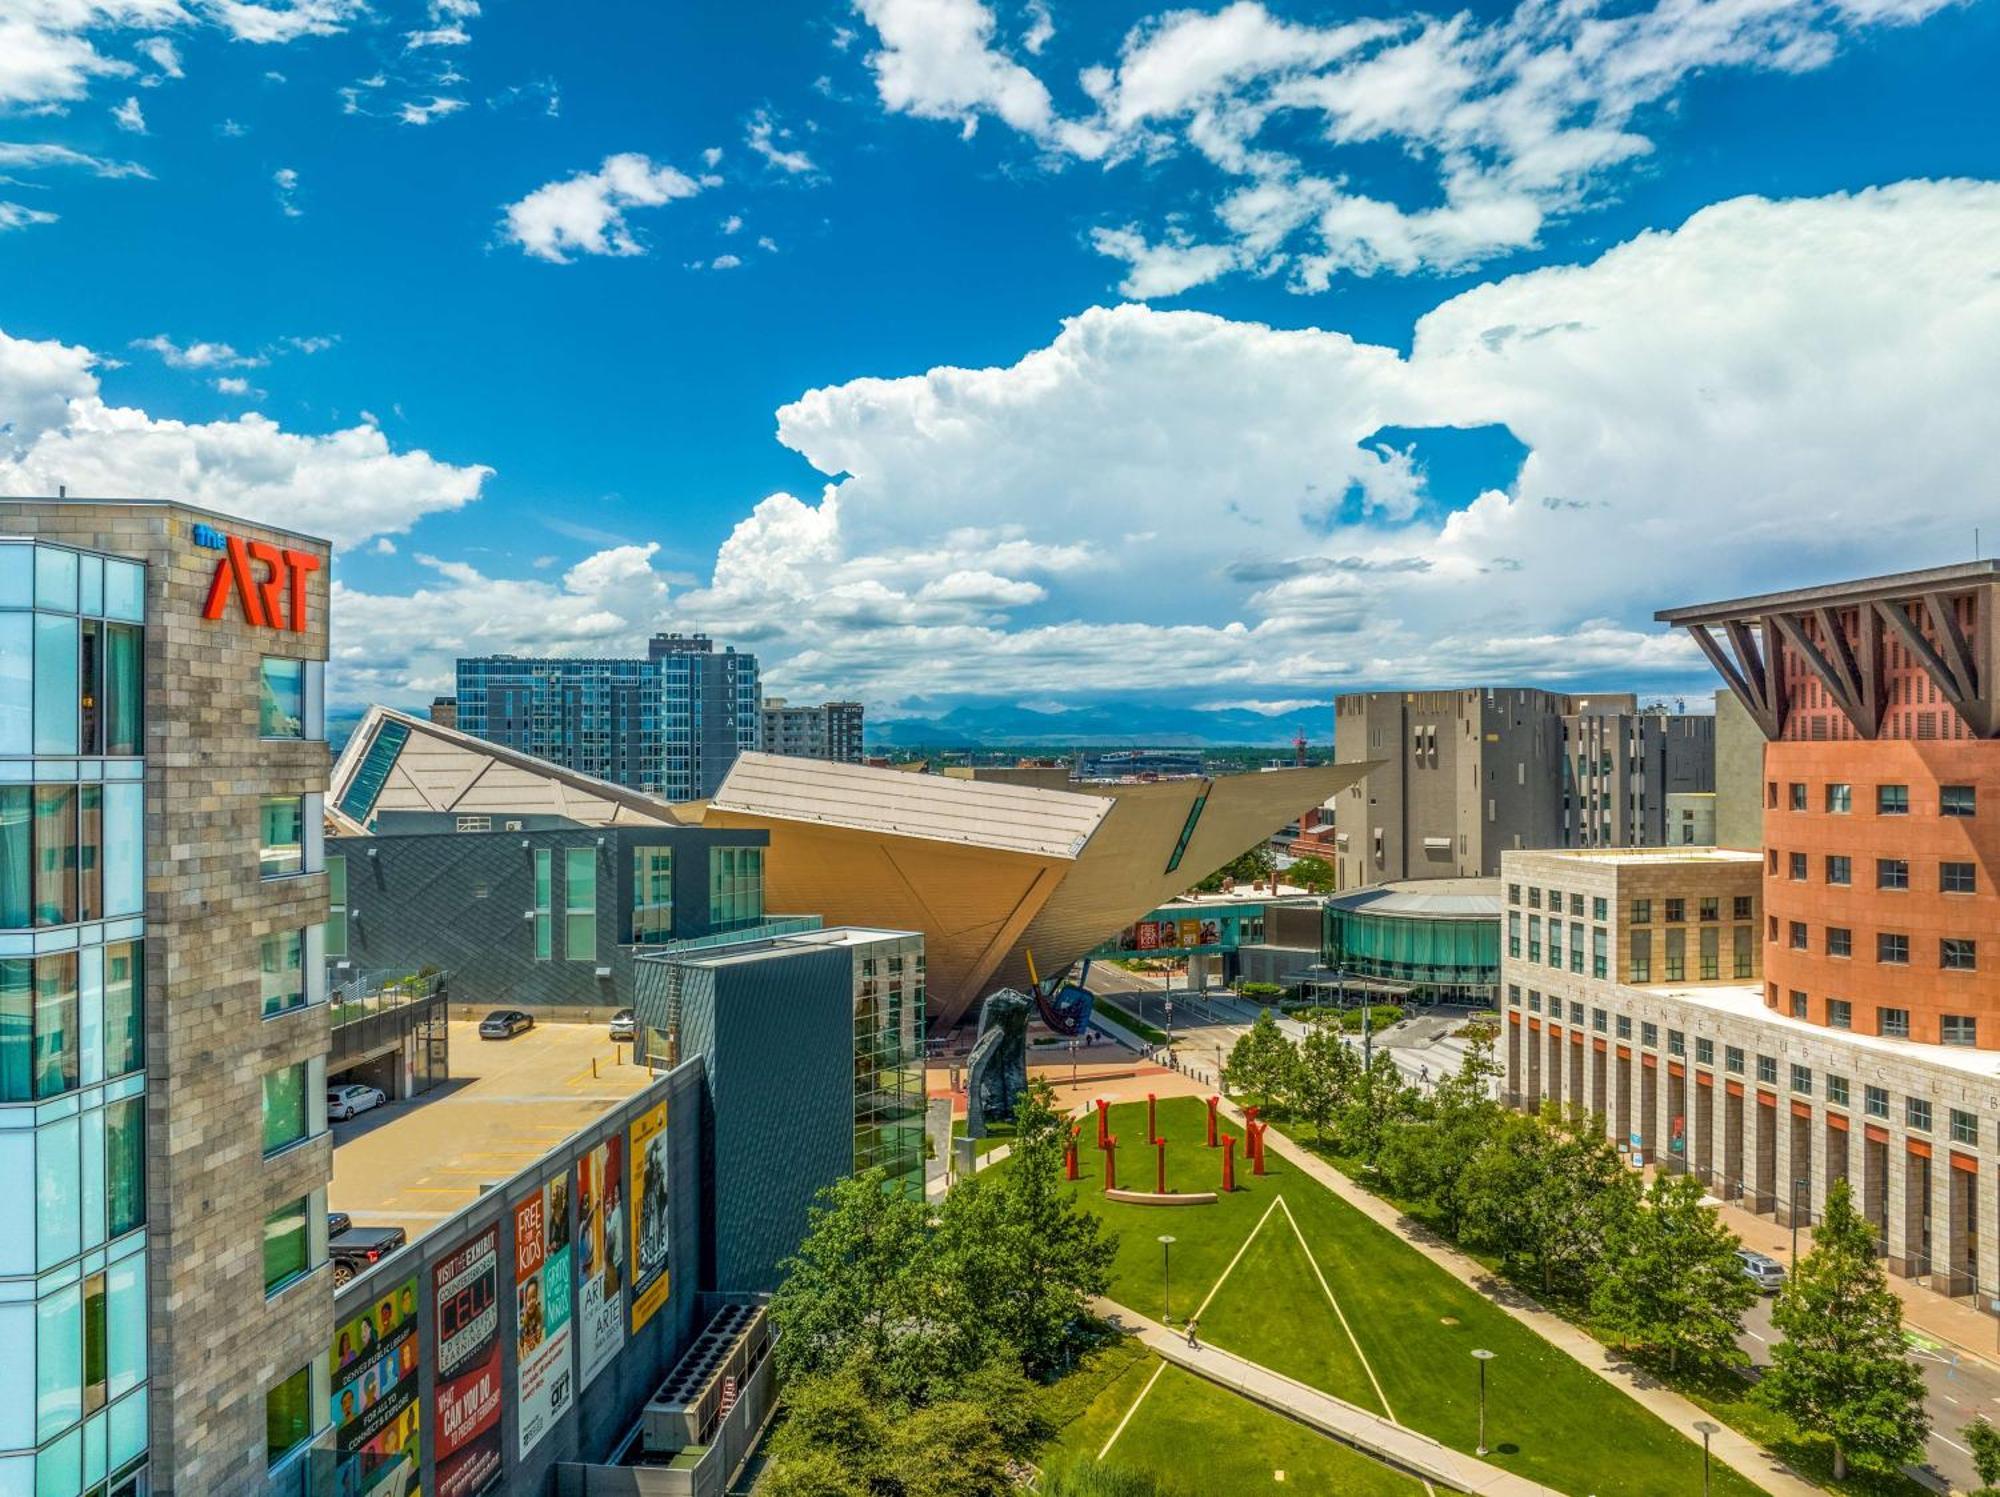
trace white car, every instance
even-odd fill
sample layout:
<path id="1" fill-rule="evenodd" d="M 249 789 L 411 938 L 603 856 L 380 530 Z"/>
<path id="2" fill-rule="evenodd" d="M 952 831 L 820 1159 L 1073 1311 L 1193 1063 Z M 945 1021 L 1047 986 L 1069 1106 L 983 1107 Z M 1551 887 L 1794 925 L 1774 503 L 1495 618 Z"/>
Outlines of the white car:
<path id="1" fill-rule="evenodd" d="M 384 1092 L 379 1089 L 359 1084 L 330 1087 L 327 1093 L 327 1115 L 330 1120 L 346 1120 L 382 1104 L 387 1100 Z"/>
<path id="2" fill-rule="evenodd" d="M 1748 1249 L 1739 1249 L 1736 1254 L 1742 1266 L 1742 1270 L 1763 1293 L 1775 1293 L 1783 1289 L 1786 1281 L 1786 1271 L 1778 1261 L 1764 1254 Z"/>

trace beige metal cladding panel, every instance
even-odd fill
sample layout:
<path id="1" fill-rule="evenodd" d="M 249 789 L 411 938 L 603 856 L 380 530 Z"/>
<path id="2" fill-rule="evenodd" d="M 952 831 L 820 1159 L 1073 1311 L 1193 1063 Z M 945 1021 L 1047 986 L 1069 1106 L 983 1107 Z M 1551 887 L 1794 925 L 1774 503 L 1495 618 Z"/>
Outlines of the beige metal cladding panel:
<path id="1" fill-rule="evenodd" d="M 990 987 L 990 976 L 1010 930 L 1018 931 L 1054 885 L 1066 865 L 1062 861 L 984 848 L 881 835 L 844 828 L 802 825 L 710 806 L 705 826 L 768 829 L 771 843 L 765 860 L 765 908 L 773 914 L 816 913 L 828 924 L 884 927 L 922 931 L 926 940 L 928 1009 L 933 1023 L 949 1024 Z"/>
<path id="2" fill-rule="evenodd" d="M 1355 783 L 1373 766 L 1368 762 L 1222 777 L 1209 782 L 1207 802 L 1177 870 L 1166 870 L 1201 784 L 1192 780 L 1106 788 L 1117 804 L 1066 878 L 997 969 L 996 982 L 1017 984 L 1027 981 L 1025 952 L 1032 951 L 1039 970 L 1046 971 L 1081 957 L 1131 923 L 1265 839 L 1306 810 Z"/>

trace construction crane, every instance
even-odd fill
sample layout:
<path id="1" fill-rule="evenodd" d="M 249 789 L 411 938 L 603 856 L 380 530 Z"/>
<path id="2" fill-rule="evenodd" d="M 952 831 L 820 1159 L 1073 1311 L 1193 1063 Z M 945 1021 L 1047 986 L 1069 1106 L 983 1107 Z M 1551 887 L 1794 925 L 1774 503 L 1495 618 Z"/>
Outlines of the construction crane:
<path id="1" fill-rule="evenodd" d="M 1307 763 L 1307 738 L 1304 729 L 1299 728 L 1295 730 L 1294 746 L 1294 762 L 1296 767 L 1304 767 Z"/>

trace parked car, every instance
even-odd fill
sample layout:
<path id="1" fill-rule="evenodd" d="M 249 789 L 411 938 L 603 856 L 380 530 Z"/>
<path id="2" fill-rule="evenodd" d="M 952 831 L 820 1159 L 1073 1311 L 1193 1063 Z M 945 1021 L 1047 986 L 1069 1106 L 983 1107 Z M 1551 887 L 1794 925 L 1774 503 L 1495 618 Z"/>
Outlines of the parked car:
<path id="1" fill-rule="evenodd" d="M 509 1039 L 534 1027 L 534 1019 L 523 1010 L 493 1010 L 480 1023 L 478 1032 L 481 1039 Z"/>
<path id="2" fill-rule="evenodd" d="M 344 1285 L 385 1257 L 407 1244 L 407 1234 L 401 1227 L 356 1227 L 347 1224 L 339 1233 L 330 1236 L 329 1251 L 334 1267 L 334 1282 L 336 1287 Z M 337 1214 L 344 1222 L 348 1220 L 343 1213 L 329 1213 L 329 1228 Z"/>
<path id="3" fill-rule="evenodd" d="M 1739 1249 L 1736 1255 L 1742 1265 L 1743 1271 L 1763 1292 L 1774 1293 L 1782 1289 L 1786 1281 L 1786 1271 L 1783 1265 L 1767 1255 L 1748 1249 Z"/>
<path id="4" fill-rule="evenodd" d="M 635 1039 L 636 1025 L 634 1010 L 628 1007 L 617 1011 L 610 1020 L 609 1029 L 609 1038 L 614 1042 L 631 1042 Z"/>
<path id="5" fill-rule="evenodd" d="M 330 1120 L 346 1120 L 382 1104 L 388 1099 L 381 1089 L 359 1084 L 333 1086 L 327 1090 L 327 1115 Z"/>

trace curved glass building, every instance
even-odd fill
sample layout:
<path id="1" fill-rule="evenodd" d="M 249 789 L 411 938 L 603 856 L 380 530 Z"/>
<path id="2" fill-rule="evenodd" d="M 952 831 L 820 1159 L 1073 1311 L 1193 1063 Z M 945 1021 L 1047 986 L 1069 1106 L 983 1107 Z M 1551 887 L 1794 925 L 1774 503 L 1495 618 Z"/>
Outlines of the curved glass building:
<path id="1" fill-rule="evenodd" d="M 1411 880 L 1358 890 L 1330 898 L 1325 909 L 1324 963 L 1344 973 L 1408 985 L 1421 1002 L 1493 1002 L 1497 1000 L 1500 958 L 1501 889 L 1498 879 Z"/>

